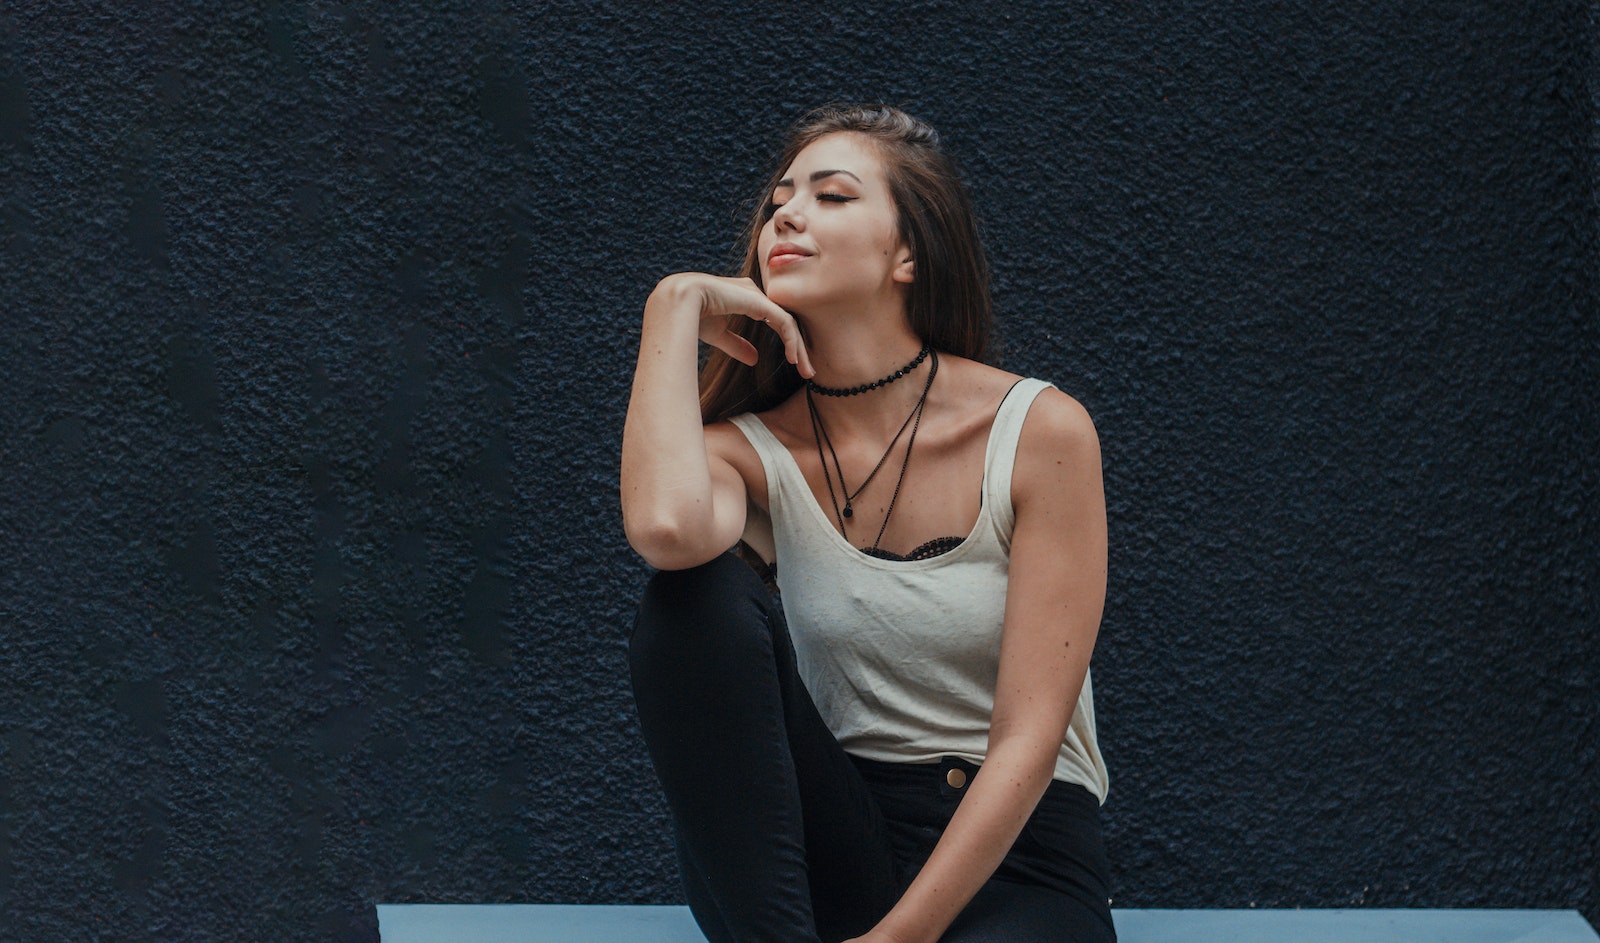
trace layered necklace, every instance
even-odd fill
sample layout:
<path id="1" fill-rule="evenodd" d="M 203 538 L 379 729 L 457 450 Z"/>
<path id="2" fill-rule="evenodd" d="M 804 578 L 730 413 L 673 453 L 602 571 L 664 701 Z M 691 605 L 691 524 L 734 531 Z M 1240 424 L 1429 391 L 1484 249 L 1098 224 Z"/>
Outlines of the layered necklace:
<path id="1" fill-rule="evenodd" d="M 939 360 L 937 352 L 925 343 L 915 358 L 903 367 L 879 380 L 850 388 L 832 388 L 806 380 L 807 402 L 818 451 L 833 508 L 842 535 L 848 540 L 845 521 L 854 517 L 853 504 L 879 472 L 908 426 L 911 430 L 899 477 L 877 536 L 868 553 L 876 553 L 904 480 L 916 434 L 932 383 L 937 373 Z M 932 364 L 921 396 L 871 472 L 853 493 L 845 483 L 841 465 L 812 397 L 813 393 L 834 397 L 856 395 L 883 387 L 911 372 L 931 354 Z M 834 470 L 839 478 L 839 491 L 843 493 L 844 504 L 841 509 L 828 465 L 827 457 L 832 456 Z M 824 442 L 827 447 L 827 456 L 823 451 Z"/>

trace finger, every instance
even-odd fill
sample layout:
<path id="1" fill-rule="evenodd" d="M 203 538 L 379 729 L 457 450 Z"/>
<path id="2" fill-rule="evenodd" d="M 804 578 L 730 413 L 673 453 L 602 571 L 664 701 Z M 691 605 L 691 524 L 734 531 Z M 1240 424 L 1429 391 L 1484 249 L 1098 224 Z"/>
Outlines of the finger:
<path id="1" fill-rule="evenodd" d="M 804 341 L 804 336 L 800 332 L 796 324 L 795 332 L 799 358 L 796 364 L 797 369 L 803 378 L 809 379 L 815 376 L 815 371 L 809 359 L 809 351 Z"/>
<path id="2" fill-rule="evenodd" d="M 727 330 L 704 340 L 707 343 L 736 360 L 749 366 L 754 366 L 758 360 L 758 351 L 749 341 L 731 330 Z"/>
<path id="3" fill-rule="evenodd" d="M 775 331 L 784 343 L 786 359 L 796 367 L 805 378 L 815 374 L 811 370 L 807 351 L 796 321 L 790 312 L 769 301 L 763 307 L 763 312 L 750 315 L 753 319 L 762 321 Z"/>
<path id="4" fill-rule="evenodd" d="M 747 339 L 730 331 L 727 336 L 730 344 L 721 348 L 735 359 L 748 366 L 755 366 L 759 358 L 759 353 L 756 347 Z"/>

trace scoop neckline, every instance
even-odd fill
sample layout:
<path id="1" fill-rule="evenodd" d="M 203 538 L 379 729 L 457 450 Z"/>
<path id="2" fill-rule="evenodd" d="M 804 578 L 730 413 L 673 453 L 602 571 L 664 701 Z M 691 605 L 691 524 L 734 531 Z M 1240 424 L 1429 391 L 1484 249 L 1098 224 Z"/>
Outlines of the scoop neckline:
<path id="1" fill-rule="evenodd" d="M 892 560 L 874 556 L 855 546 L 836 530 L 817 500 L 791 452 L 757 414 L 748 414 L 783 455 L 781 460 L 786 462 L 804 488 L 803 502 L 828 535 L 830 544 L 860 562 L 887 570 L 912 570 L 929 569 L 942 565 L 966 552 L 984 532 L 985 521 L 992 516 L 989 494 L 989 471 L 996 442 L 995 435 L 1000 423 L 1000 415 L 1014 390 L 1029 378 L 1023 377 L 1014 382 L 1002 397 L 987 435 L 980 498 L 980 509 L 972 529 L 958 546 L 949 551 L 932 557 L 908 560 Z M 771 485 L 769 481 L 769 517 Z"/>

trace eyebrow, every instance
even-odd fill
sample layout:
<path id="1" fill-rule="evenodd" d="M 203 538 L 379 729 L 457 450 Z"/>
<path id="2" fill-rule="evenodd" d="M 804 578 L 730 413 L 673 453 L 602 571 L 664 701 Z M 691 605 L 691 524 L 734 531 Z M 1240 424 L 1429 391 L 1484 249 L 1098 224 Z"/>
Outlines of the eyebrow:
<path id="1" fill-rule="evenodd" d="M 809 180 L 815 182 L 833 175 L 842 174 L 851 177 L 859 183 L 864 183 L 858 176 L 847 170 L 839 169 L 818 170 L 811 174 Z M 785 177 L 777 183 L 775 187 L 793 187 L 793 179 Z"/>

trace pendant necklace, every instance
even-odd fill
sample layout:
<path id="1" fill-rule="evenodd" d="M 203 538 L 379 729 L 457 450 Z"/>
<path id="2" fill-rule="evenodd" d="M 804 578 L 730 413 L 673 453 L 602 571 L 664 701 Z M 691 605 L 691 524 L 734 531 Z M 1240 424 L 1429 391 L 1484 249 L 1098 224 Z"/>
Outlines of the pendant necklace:
<path id="1" fill-rule="evenodd" d="M 860 496 L 881 469 L 909 424 L 911 432 L 897 483 L 878 533 L 871 550 L 877 550 L 901 489 L 916 435 L 932 383 L 937 373 L 939 360 L 937 351 L 933 351 L 930 372 L 920 397 L 872 471 L 852 494 L 843 478 L 842 467 L 811 395 L 812 387 L 807 386 L 807 401 L 818 451 L 830 497 L 841 534 L 848 540 L 845 520 L 854 517 L 853 501 Z M 839 479 L 839 489 L 844 495 L 844 507 L 840 508 L 827 460 L 830 455 Z M 930 348 L 926 346 L 911 364 L 890 377 L 897 380 L 930 353 Z M 883 383 L 867 385 L 853 389 L 848 395 L 877 388 Z M 826 442 L 828 456 L 822 452 Z"/>

